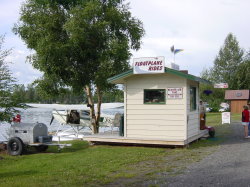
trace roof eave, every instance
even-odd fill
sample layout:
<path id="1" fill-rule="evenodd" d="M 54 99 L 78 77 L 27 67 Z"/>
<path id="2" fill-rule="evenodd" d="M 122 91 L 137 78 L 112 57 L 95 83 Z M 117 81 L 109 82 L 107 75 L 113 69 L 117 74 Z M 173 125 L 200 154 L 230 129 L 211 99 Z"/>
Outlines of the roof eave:
<path id="1" fill-rule="evenodd" d="M 197 77 L 193 75 L 184 73 L 177 70 L 172 69 L 168 68 L 165 68 L 165 73 L 170 73 L 184 78 L 198 82 L 200 82 L 206 84 L 212 84 L 210 81 Z"/>
<path id="2" fill-rule="evenodd" d="M 132 75 L 133 75 L 133 69 L 131 69 L 127 71 L 117 75 L 109 78 L 107 79 L 108 83 L 117 84 L 124 84 L 124 79 Z"/>
<path id="3" fill-rule="evenodd" d="M 168 73 L 176 75 L 187 79 L 202 83 L 207 84 L 212 84 L 211 82 L 201 78 L 197 77 L 193 75 L 184 73 L 177 70 L 172 69 L 168 68 L 165 68 L 165 73 Z M 123 84 L 125 83 L 125 79 L 133 75 L 133 69 L 131 69 L 127 71 L 112 77 L 108 79 L 107 78 L 108 83 L 117 84 Z"/>

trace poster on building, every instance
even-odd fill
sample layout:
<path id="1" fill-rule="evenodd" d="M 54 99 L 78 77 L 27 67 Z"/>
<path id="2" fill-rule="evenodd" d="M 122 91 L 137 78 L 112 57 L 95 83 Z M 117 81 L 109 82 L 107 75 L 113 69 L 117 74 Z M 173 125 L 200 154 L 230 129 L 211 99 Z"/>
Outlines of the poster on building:
<path id="1" fill-rule="evenodd" d="M 230 124 L 230 121 L 231 117 L 230 112 L 222 112 L 222 124 Z"/>
<path id="2" fill-rule="evenodd" d="M 134 58 L 133 61 L 133 73 L 136 74 L 145 74 L 160 73 L 164 73 L 165 71 L 165 58 L 163 57 L 143 57 L 141 58 Z"/>
<path id="3" fill-rule="evenodd" d="M 182 99 L 183 97 L 183 88 L 168 88 L 167 91 L 167 98 L 170 99 Z"/>

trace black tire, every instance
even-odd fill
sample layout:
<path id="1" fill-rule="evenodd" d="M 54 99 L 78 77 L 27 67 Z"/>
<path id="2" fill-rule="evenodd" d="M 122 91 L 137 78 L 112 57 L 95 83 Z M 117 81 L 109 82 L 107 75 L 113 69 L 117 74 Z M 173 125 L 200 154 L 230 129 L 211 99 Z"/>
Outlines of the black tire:
<path id="1" fill-rule="evenodd" d="M 211 131 L 209 131 L 210 138 L 211 136 L 213 138 L 215 135 L 215 131 L 213 130 Z"/>
<path id="2" fill-rule="evenodd" d="M 8 154 L 9 154 L 13 156 L 22 155 L 25 149 L 24 145 L 21 139 L 16 137 L 13 137 L 15 138 L 11 138 L 8 142 L 7 144 L 7 148 Z"/>
<path id="3" fill-rule="evenodd" d="M 46 145 L 39 145 L 41 146 L 36 146 L 35 149 L 39 152 L 45 152 L 48 148 L 48 146 Z"/>

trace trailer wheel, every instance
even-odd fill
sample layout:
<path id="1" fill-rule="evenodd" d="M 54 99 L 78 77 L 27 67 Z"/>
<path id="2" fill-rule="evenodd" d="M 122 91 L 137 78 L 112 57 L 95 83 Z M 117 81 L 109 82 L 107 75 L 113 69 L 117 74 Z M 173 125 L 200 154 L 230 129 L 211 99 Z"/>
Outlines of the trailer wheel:
<path id="1" fill-rule="evenodd" d="M 45 152 L 48 148 L 48 146 L 46 145 L 39 145 L 41 146 L 36 146 L 35 149 L 39 152 Z"/>
<path id="2" fill-rule="evenodd" d="M 215 135 L 215 130 L 212 126 L 209 130 L 209 134 L 211 138 L 212 136 L 212 139 Z"/>
<path id="3" fill-rule="evenodd" d="M 7 146 L 7 150 L 9 154 L 13 156 L 22 155 L 22 154 L 24 150 L 24 145 L 21 139 L 16 137 L 15 137 L 13 138 L 12 138 L 8 141 Z"/>

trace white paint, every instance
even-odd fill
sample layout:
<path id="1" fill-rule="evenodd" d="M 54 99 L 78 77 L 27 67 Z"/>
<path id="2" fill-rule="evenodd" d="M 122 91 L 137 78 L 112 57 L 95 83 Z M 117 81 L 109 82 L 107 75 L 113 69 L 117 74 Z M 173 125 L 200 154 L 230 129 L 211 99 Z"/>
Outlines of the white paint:
<path id="1" fill-rule="evenodd" d="M 217 83 L 219 84 L 214 84 L 214 88 L 228 88 L 228 83 Z"/>
<path id="2" fill-rule="evenodd" d="M 133 63 L 133 73 L 136 74 L 145 74 L 160 73 L 164 73 L 165 62 L 165 58 L 163 57 L 143 57 L 141 58 L 134 58 Z"/>
<path id="3" fill-rule="evenodd" d="M 230 112 L 222 112 L 222 124 L 226 124 L 224 123 L 230 124 L 231 119 L 230 121 L 231 117 L 231 116 Z"/>
<path id="4" fill-rule="evenodd" d="M 186 114 L 185 110 L 186 106 L 186 93 L 183 92 L 183 98 L 175 100 L 171 99 L 166 99 L 166 104 L 144 104 L 144 89 L 166 89 L 167 94 L 167 88 L 181 88 L 184 90 L 186 86 L 186 79 L 174 75 L 168 74 L 157 74 L 153 75 L 143 75 L 131 77 L 126 80 L 126 107 L 127 111 L 126 120 L 127 138 L 154 139 L 162 139 L 175 141 L 176 140 L 186 140 Z"/>
<path id="5" fill-rule="evenodd" d="M 178 64 L 174 63 L 170 63 L 166 64 L 166 67 L 176 70 L 180 70 L 180 68 Z"/>
<path id="6" fill-rule="evenodd" d="M 167 91 L 167 98 L 170 99 L 182 99 L 183 97 L 183 88 L 168 88 Z"/>

